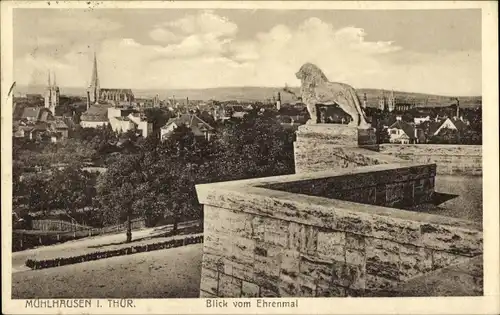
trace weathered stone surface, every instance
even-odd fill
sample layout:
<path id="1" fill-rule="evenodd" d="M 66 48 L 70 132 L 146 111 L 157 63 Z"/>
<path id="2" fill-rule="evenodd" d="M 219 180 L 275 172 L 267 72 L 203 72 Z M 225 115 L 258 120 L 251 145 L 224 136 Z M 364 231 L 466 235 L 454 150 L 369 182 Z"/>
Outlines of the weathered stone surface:
<path id="1" fill-rule="evenodd" d="M 281 267 L 282 263 L 282 253 L 284 250 L 283 248 L 270 244 L 262 242 L 258 242 L 255 248 L 255 260 L 254 269 L 256 273 L 265 274 L 271 277 L 279 277 Z"/>
<path id="2" fill-rule="evenodd" d="M 402 243 L 413 244 L 418 245 L 421 243 L 420 224 L 421 223 L 408 220 L 403 220 L 391 218 L 385 218 L 382 220 L 378 220 L 372 224 L 372 234 L 371 234 L 374 238 L 390 240 L 395 241 Z"/>
<path id="3" fill-rule="evenodd" d="M 441 145 L 435 144 L 429 145 L 423 144 L 414 145 L 410 144 L 406 145 L 383 144 L 379 146 L 381 153 L 424 163 L 437 163 L 437 174 L 441 174 L 482 175 L 482 145 Z"/>
<path id="4" fill-rule="evenodd" d="M 380 276 L 369 274 L 367 274 L 365 280 L 366 278 L 366 289 L 371 291 L 375 291 L 390 290 L 397 286 L 399 282 L 397 280 L 389 279 Z"/>
<path id="5" fill-rule="evenodd" d="M 254 283 L 253 283 L 246 281 L 242 281 L 242 292 L 241 297 L 258 297 L 260 292 L 259 287 L 259 286 Z"/>
<path id="6" fill-rule="evenodd" d="M 288 247 L 288 235 L 289 223 L 285 221 L 266 217 L 256 217 L 252 220 L 253 234 L 254 239 L 272 244 L 279 245 L 283 247 Z"/>
<path id="7" fill-rule="evenodd" d="M 301 235 L 300 242 L 300 252 L 305 253 L 313 254 L 316 253 L 317 247 L 317 241 L 318 231 L 316 227 L 308 225 L 302 225 L 300 235 Z"/>
<path id="8" fill-rule="evenodd" d="M 336 219 L 337 217 L 336 226 L 336 230 L 359 234 L 367 235 L 371 235 L 372 227 L 372 220 L 369 219 L 369 217 L 363 214 L 356 214 L 349 212 L 340 211 L 336 211 Z"/>
<path id="9" fill-rule="evenodd" d="M 313 125 L 303 125 L 298 128 L 297 133 L 297 140 L 299 141 L 302 139 L 313 139 L 317 141 L 319 140 L 340 145 L 353 146 L 357 146 L 358 142 L 358 131 L 356 127 L 349 127 L 345 125 L 339 124 L 315 124 Z"/>
<path id="10" fill-rule="evenodd" d="M 198 297 L 203 298 L 216 298 L 217 296 L 208 292 L 206 292 L 202 290 L 200 290 L 200 296 Z"/>
<path id="11" fill-rule="evenodd" d="M 270 297 L 268 298 L 280 297 L 279 292 L 277 292 L 273 290 L 266 288 L 262 287 L 260 290 L 260 297 Z"/>
<path id="12" fill-rule="evenodd" d="M 349 264 L 363 266 L 366 264 L 366 252 L 363 250 L 359 250 L 348 248 L 346 248 L 345 257 L 345 262 Z"/>
<path id="13" fill-rule="evenodd" d="M 244 264 L 233 261 L 227 258 L 226 257 L 223 261 L 223 269 L 222 269 L 225 274 L 233 276 L 233 277 L 241 279 L 252 282 L 255 278 L 254 273 L 254 264 Z"/>
<path id="14" fill-rule="evenodd" d="M 345 232 L 341 232 L 333 231 L 329 232 L 319 231 L 317 237 L 317 247 L 318 253 L 321 257 L 325 257 L 340 261 L 345 261 L 345 247 L 346 239 Z"/>
<path id="15" fill-rule="evenodd" d="M 241 297 L 242 280 L 220 273 L 219 276 L 219 285 L 218 296 L 221 297 L 225 297 L 229 298 L 234 297 Z"/>
<path id="16" fill-rule="evenodd" d="M 346 295 L 346 289 L 342 287 L 331 284 L 326 284 L 322 283 L 324 284 L 318 284 L 316 288 L 316 297 L 345 297 Z"/>
<path id="17" fill-rule="evenodd" d="M 300 296 L 300 285 L 298 277 L 298 272 L 297 275 L 291 275 L 283 273 L 282 274 L 281 272 L 278 286 L 279 288 L 279 296 L 284 297 L 293 297 Z"/>
<path id="18" fill-rule="evenodd" d="M 230 260 L 244 264 L 251 264 L 255 262 L 254 255 L 256 241 L 252 239 L 249 239 L 241 237 L 234 236 L 231 238 L 232 242 L 230 247 L 231 249 L 229 256 Z"/>
<path id="19" fill-rule="evenodd" d="M 455 254 L 471 257 L 476 256 L 482 253 L 482 233 L 479 231 L 468 230 L 449 226 L 440 225 L 429 223 L 421 224 L 422 245 L 426 247 L 446 251 Z"/>
<path id="20" fill-rule="evenodd" d="M 367 274 L 381 276 L 388 279 L 399 281 L 399 244 L 394 242 L 371 238 L 367 238 L 366 257 L 366 270 Z"/>
<path id="21" fill-rule="evenodd" d="M 229 235 L 227 236 L 236 235 L 241 237 L 252 238 L 252 226 L 251 222 L 252 218 L 250 214 L 243 212 L 237 212 L 226 209 L 206 205 L 204 208 L 204 228 L 212 234 L 215 233 Z"/>
<path id="22" fill-rule="evenodd" d="M 204 251 L 202 261 L 202 268 L 206 268 L 214 270 L 224 271 L 224 257 L 220 255 L 215 255 L 208 252 Z"/>
<path id="23" fill-rule="evenodd" d="M 297 279 L 298 279 L 299 287 L 299 293 L 301 297 L 314 297 L 316 293 L 316 280 L 312 277 L 308 275 L 302 274 L 300 274 Z"/>
<path id="24" fill-rule="evenodd" d="M 365 237 L 361 235 L 346 232 L 345 244 L 346 248 L 351 249 L 353 249 L 363 251 L 365 250 Z"/>
<path id="25" fill-rule="evenodd" d="M 298 275 L 300 271 L 300 254 L 298 251 L 290 250 L 285 250 L 282 255 L 281 266 L 281 274 L 285 274 L 289 276 L 296 276 Z"/>
<path id="26" fill-rule="evenodd" d="M 438 251 L 434 250 L 433 252 L 432 250 L 432 270 L 439 269 L 455 264 L 467 262 L 471 258 L 469 257 L 447 253 L 448 252 Z"/>
<path id="27" fill-rule="evenodd" d="M 324 261 L 311 256 L 301 255 L 300 262 L 300 273 L 306 275 L 310 276 L 316 280 L 314 281 L 321 281 L 329 283 L 332 277 L 332 270 L 333 264 L 327 261 Z"/>
<path id="28" fill-rule="evenodd" d="M 432 270 L 432 251 L 424 248 L 406 244 L 400 244 L 400 261 L 399 265 L 400 273 L 400 280 L 405 281 L 418 275 L 428 272 Z"/>
<path id="29" fill-rule="evenodd" d="M 205 268 L 202 268 L 201 277 L 200 290 L 204 291 L 207 293 L 217 296 L 218 292 L 218 283 L 219 275 L 217 271 Z"/>

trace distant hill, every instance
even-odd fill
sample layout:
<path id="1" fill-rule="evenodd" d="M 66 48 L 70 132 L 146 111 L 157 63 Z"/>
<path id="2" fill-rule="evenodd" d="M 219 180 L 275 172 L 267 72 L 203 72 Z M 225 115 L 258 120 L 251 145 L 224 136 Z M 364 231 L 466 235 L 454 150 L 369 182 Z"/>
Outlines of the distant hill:
<path id="1" fill-rule="evenodd" d="M 137 98 L 147 98 L 152 97 L 158 94 L 161 99 L 170 98 L 174 96 L 177 99 L 185 99 L 186 97 L 192 100 L 208 100 L 212 99 L 222 101 L 232 100 L 245 101 L 264 101 L 270 99 L 280 91 L 283 103 L 296 101 L 292 95 L 285 92 L 281 88 L 275 87 L 222 87 L 220 88 L 196 89 L 166 89 L 162 90 L 154 89 L 132 89 Z M 455 97 L 398 91 L 394 91 L 395 97 L 407 100 L 414 99 L 420 107 L 424 107 L 447 106 L 455 104 Z M 365 92 L 367 96 L 368 106 L 376 106 L 378 97 L 384 92 L 387 97 L 390 93 L 390 90 L 370 89 L 365 89 L 361 88 L 356 90 L 360 99 L 362 99 Z M 482 105 L 482 96 L 459 96 L 461 107 L 476 107 Z M 41 86 L 17 86 L 15 94 L 26 94 L 28 93 L 39 94 L 44 94 L 45 87 Z M 69 88 L 61 87 L 61 94 L 73 96 L 85 96 L 86 93 L 84 88 Z M 292 87 L 291 90 L 299 95 L 299 87 Z"/>

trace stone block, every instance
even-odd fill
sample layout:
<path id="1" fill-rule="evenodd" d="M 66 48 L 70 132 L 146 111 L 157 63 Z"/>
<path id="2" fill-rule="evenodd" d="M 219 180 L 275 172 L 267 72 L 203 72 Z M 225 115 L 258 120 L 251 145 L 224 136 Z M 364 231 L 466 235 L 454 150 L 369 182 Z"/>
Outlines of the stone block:
<path id="1" fill-rule="evenodd" d="M 388 279 L 380 276 L 368 274 L 366 276 L 366 290 L 375 291 L 390 291 L 398 285 L 398 281 L 392 279 Z"/>
<path id="2" fill-rule="evenodd" d="M 407 244 L 400 244 L 400 261 L 399 265 L 400 273 L 400 280 L 405 281 L 421 274 L 427 273 L 432 270 L 432 254 L 431 250 L 416 246 Z"/>
<path id="3" fill-rule="evenodd" d="M 434 250 L 433 252 L 432 250 L 432 264 L 431 268 L 434 270 L 450 266 L 451 265 L 462 263 L 469 261 L 471 258 L 469 257 L 453 254 L 442 251 L 438 251 Z"/>
<path id="4" fill-rule="evenodd" d="M 231 250 L 229 257 L 230 260 L 238 262 L 242 264 L 250 264 L 254 263 L 254 254 L 256 241 L 252 239 L 249 239 L 241 237 L 236 237 L 236 236 L 232 238 L 232 244 L 228 247 L 232 249 Z"/>
<path id="5" fill-rule="evenodd" d="M 298 275 L 299 291 L 300 297 L 314 297 L 316 294 L 316 279 L 315 279 L 311 276 L 303 274 Z"/>
<path id="6" fill-rule="evenodd" d="M 202 298 L 217 298 L 217 295 L 212 294 L 208 292 L 206 292 L 202 290 L 200 290 L 200 294 L 199 297 Z"/>
<path id="7" fill-rule="evenodd" d="M 281 272 L 278 286 L 279 288 L 279 296 L 282 297 L 295 297 L 299 296 L 300 292 L 300 286 L 298 276 L 293 276 L 286 274 L 282 273 Z"/>
<path id="8" fill-rule="evenodd" d="M 372 235 L 374 238 L 381 239 L 396 241 L 403 243 L 419 245 L 421 242 L 420 223 L 414 221 L 397 219 L 389 217 L 381 217 L 377 221 L 372 222 Z"/>
<path id="9" fill-rule="evenodd" d="M 344 249 L 346 242 L 346 233 L 337 231 L 319 231 L 317 237 L 317 248 L 318 254 L 321 254 L 323 256 L 330 256 L 337 260 L 344 261 Z"/>
<path id="10" fill-rule="evenodd" d="M 204 210 L 205 216 L 204 227 L 212 233 L 221 234 L 225 234 L 230 236 L 234 235 L 242 237 L 251 238 L 252 236 L 252 217 L 250 214 L 243 212 L 236 212 L 231 210 L 205 205 Z"/>
<path id="11" fill-rule="evenodd" d="M 256 216 L 252 221 L 253 233 L 253 237 L 255 240 L 262 241 L 272 244 L 277 245 L 284 247 L 288 246 L 289 223 L 286 221 L 265 217 Z"/>
<path id="12" fill-rule="evenodd" d="M 376 132 L 374 128 L 370 128 L 366 129 L 358 129 L 358 146 L 362 147 L 377 144 L 377 139 Z"/>
<path id="13" fill-rule="evenodd" d="M 345 262 L 349 264 L 361 266 L 365 266 L 366 262 L 366 254 L 364 250 L 359 250 L 348 248 L 346 248 L 345 257 Z"/>
<path id="14" fill-rule="evenodd" d="M 316 290 L 316 297 L 345 297 L 346 295 L 346 289 L 340 286 L 335 285 L 331 284 L 326 284 L 322 283 L 324 284 L 318 284 Z"/>
<path id="15" fill-rule="evenodd" d="M 346 232 L 345 243 L 346 248 L 351 249 L 353 249 L 363 251 L 365 250 L 365 238 L 364 236 Z"/>
<path id="16" fill-rule="evenodd" d="M 273 298 L 280 297 L 279 292 L 277 292 L 273 290 L 266 288 L 261 288 L 260 291 L 260 297 L 266 297 Z"/>
<path id="17" fill-rule="evenodd" d="M 250 297 L 248 298 L 254 297 L 258 297 L 260 292 L 259 286 L 254 283 L 253 283 L 246 281 L 242 281 L 242 292 L 241 297 Z"/>
<path id="18" fill-rule="evenodd" d="M 213 295 L 217 296 L 218 292 L 218 287 L 219 275 L 217 271 L 205 268 L 202 268 L 201 274 L 200 289 L 201 290 Z"/>
<path id="19" fill-rule="evenodd" d="M 332 277 L 332 268 L 333 266 L 331 262 L 321 260 L 315 257 L 305 255 L 301 255 L 300 262 L 300 273 L 310 276 L 317 281 L 330 282 Z"/>
<path id="20" fill-rule="evenodd" d="M 344 262 L 333 261 L 332 266 L 332 279 L 331 284 L 344 287 L 348 287 L 352 284 L 353 280 L 353 275 L 355 275 L 354 267 L 353 265 L 349 265 Z"/>
<path id="21" fill-rule="evenodd" d="M 340 124 L 311 124 L 309 125 L 303 125 L 299 127 L 296 133 L 297 137 L 297 141 L 311 140 L 325 142 L 334 144 L 339 145 L 355 147 L 358 145 L 358 129 L 355 127 L 351 127 L 346 125 Z"/>
<path id="22" fill-rule="evenodd" d="M 346 211 L 341 211 L 340 209 L 335 213 L 337 220 L 335 224 L 335 230 L 348 232 L 357 234 L 366 235 L 371 235 L 372 226 L 371 226 L 373 219 L 370 215 L 366 215 L 361 213 L 354 213 Z"/>
<path id="23" fill-rule="evenodd" d="M 422 242 L 423 246 L 434 249 L 445 251 L 454 254 L 471 257 L 482 254 L 482 232 L 475 230 L 468 230 L 449 226 L 426 223 L 422 223 L 420 227 L 422 238 Z"/>
<path id="24" fill-rule="evenodd" d="M 403 200 L 404 196 L 404 183 L 395 183 L 391 184 L 386 184 L 386 206 L 392 206 L 401 204 Z"/>
<path id="25" fill-rule="evenodd" d="M 229 259 L 225 258 L 223 261 L 223 272 L 228 275 L 230 275 L 236 278 L 242 279 L 248 281 L 254 281 L 254 264 L 243 264 L 233 261 Z"/>
<path id="26" fill-rule="evenodd" d="M 298 251 L 300 250 L 300 246 L 301 234 L 302 225 L 298 223 L 294 222 L 290 222 L 289 227 L 289 232 L 288 245 L 290 249 Z"/>
<path id="27" fill-rule="evenodd" d="M 391 241 L 372 238 L 367 238 L 366 255 L 366 274 L 377 275 L 394 280 L 399 280 L 399 244 Z"/>
<path id="28" fill-rule="evenodd" d="M 307 225 L 302 225 L 301 228 L 300 237 L 301 235 L 300 242 L 300 252 L 308 254 L 315 254 L 317 249 L 317 241 L 318 231 L 316 227 Z"/>
<path id="29" fill-rule="evenodd" d="M 227 275 L 221 273 L 220 275 L 219 273 L 219 281 L 218 296 L 222 297 L 231 298 L 236 298 L 241 296 L 242 284 L 242 280 L 240 279 L 235 278 L 231 276 Z"/>
<path id="30" fill-rule="evenodd" d="M 221 255 L 216 255 L 206 252 L 203 253 L 202 263 L 202 267 L 214 270 L 222 271 L 223 273 L 224 269 L 224 259 Z"/>
<path id="31" fill-rule="evenodd" d="M 283 252 L 281 263 L 281 274 L 284 274 L 290 276 L 296 276 L 299 274 L 300 262 L 300 253 L 297 251 L 291 250 L 287 250 Z"/>
<path id="32" fill-rule="evenodd" d="M 231 246 L 232 243 L 229 235 L 221 234 L 215 232 L 211 233 L 210 232 L 204 235 L 204 245 L 203 243 L 204 251 L 207 252 L 212 253 L 220 255 L 226 255 L 230 254 Z"/>
<path id="33" fill-rule="evenodd" d="M 258 285 L 261 289 L 261 293 L 263 289 L 266 289 L 274 292 L 279 295 L 279 280 L 280 280 L 279 276 L 272 276 L 267 272 L 260 272 L 256 270 L 255 273 L 255 279 L 254 283 Z"/>

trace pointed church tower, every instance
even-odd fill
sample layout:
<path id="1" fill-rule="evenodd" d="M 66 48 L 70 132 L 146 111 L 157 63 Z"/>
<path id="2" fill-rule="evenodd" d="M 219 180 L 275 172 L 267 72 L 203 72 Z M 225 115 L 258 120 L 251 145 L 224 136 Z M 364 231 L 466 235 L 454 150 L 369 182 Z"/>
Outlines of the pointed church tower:
<path id="1" fill-rule="evenodd" d="M 99 99 L 99 94 L 100 88 L 98 74 L 97 65 L 97 61 L 95 52 L 94 51 L 94 56 L 92 73 L 89 88 L 90 95 L 92 99 L 92 103 L 98 103 Z"/>
<path id="2" fill-rule="evenodd" d="M 48 78 L 46 90 L 44 97 L 44 107 L 48 109 L 50 109 L 52 102 L 52 89 L 50 72 L 49 70 L 48 74 Z"/>

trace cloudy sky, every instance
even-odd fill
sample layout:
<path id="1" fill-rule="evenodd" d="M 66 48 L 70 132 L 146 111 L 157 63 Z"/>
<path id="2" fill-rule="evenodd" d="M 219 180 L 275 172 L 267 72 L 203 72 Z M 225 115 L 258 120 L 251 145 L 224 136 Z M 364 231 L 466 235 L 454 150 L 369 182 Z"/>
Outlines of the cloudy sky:
<path id="1" fill-rule="evenodd" d="M 57 74 L 57 84 L 63 87 L 85 87 L 89 83 L 93 52 L 97 53 L 101 87 L 154 88 L 202 88 L 228 86 L 267 86 L 280 87 L 299 84 L 294 74 L 304 62 L 313 62 L 322 68 L 330 80 L 345 82 L 359 88 L 379 88 L 450 95 L 481 95 L 481 12 L 477 10 L 362 11 L 358 10 L 267 10 L 101 9 L 93 10 L 15 9 L 14 14 L 14 75 L 19 85 L 45 84 L 49 68 Z"/>

